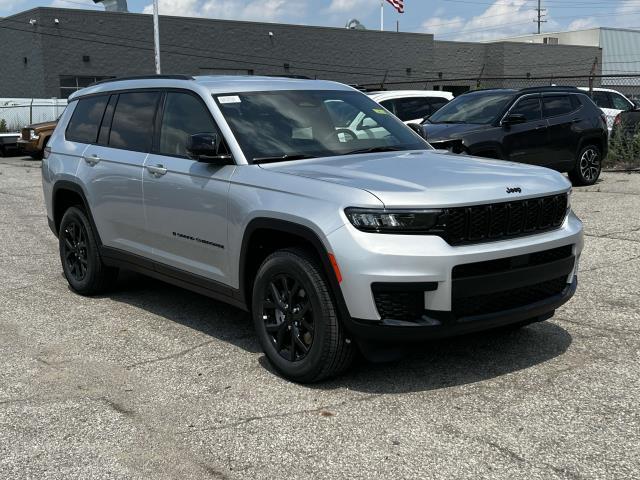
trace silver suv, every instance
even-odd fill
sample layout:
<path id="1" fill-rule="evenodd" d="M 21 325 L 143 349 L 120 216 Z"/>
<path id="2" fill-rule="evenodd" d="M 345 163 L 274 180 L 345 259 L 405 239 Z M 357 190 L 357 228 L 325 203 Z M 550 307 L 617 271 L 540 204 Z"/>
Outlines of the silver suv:
<path id="1" fill-rule="evenodd" d="M 357 350 L 371 356 L 373 347 L 546 320 L 575 293 L 578 258 L 583 247 L 582 224 L 569 208 L 570 184 L 561 174 L 539 167 L 435 152 L 420 136 L 367 96 L 347 86 L 333 82 L 277 78 L 161 76 L 107 81 L 74 93 L 48 145 L 42 171 L 49 226 L 58 237 L 63 271 L 72 289 L 85 296 L 102 292 L 115 278 L 119 268 L 131 269 L 215 298 L 251 312 L 262 348 L 273 366 L 285 376 L 298 382 L 312 382 L 334 375 L 346 369 Z"/>

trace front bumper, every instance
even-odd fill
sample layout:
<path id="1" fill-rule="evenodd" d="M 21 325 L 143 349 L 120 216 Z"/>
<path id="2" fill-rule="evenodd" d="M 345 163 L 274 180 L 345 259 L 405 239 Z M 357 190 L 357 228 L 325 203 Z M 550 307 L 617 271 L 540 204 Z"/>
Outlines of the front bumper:
<path id="1" fill-rule="evenodd" d="M 25 140 L 21 138 L 17 141 L 17 147 L 22 151 L 26 153 L 38 152 L 38 145 L 37 141 L 29 140 Z"/>
<path id="2" fill-rule="evenodd" d="M 583 246 L 582 222 L 571 212 L 560 228 L 552 231 L 506 240 L 453 247 L 437 236 L 388 235 L 365 233 L 347 225 L 331 233 L 328 238 L 342 274 L 341 288 L 347 310 L 347 325 L 354 335 L 382 339 L 397 335 L 410 338 L 447 336 L 532 319 L 547 319 L 556 308 L 568 300 L 575 292 L 578 260 Z M 453 318 L 455 290 L 454 285 L 457 280 L 459 287 L 465 283 L 454 278 L 453 271 L 456 266 L 536 254 L 564 246 L 571 250 L 571 257 L 563 260 L 564 269 L 559 272 L 562 291 L 543 298 L 536 297 L 529 303 L 486 314 L 465 314 L 463 318 Z M 378 285 L 407 284 L 423 286 L 424 302 L 420 318 L 392 319 L 380 317 L 371 286 Z M 526 291 L 528 283 L 512 274 L 504 277 L 506 291 L 515 286 Z M 532 270 L 541 275 L 540 281 L 550 279 L 543 266 Z"/>

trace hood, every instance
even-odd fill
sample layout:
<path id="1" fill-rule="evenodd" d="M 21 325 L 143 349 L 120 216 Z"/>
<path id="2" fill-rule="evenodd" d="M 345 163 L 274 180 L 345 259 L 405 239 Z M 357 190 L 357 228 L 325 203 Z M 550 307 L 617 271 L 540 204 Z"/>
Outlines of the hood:
<path id="1" fill-rule="evenodd" d="M 476 124 L 454 124 L 438 123 L 434 124 L 426 122 L 422 125 L 427 134 L 427 141 L 431 142 L 435 142 L 460 138 L 463 134 L 471 132 L 484 130 L 490 127 L 492 125 Z"/>
<path id="2" fill-rule="evenodd" d="M 285 174 L 294 175 L 366 190 L 379 198 L 386 207 L 437 207 L 479 204 L 541 196 L 567 191 L 571 185 L 561 174 L 545 168 L 503 161 L 436 152 L 430 149 L 392 153 L 377 153 L 330 157 L 260 165 L 260 167 Z M 520 193 L 507 193 L 507 188 L 520 188 Z"/>
<path id="3" fill-rule="evenodd" d="M 57 124 L 57 120 L 55 121 L 51 121 L 36 123 L 30 124 L 23 128 L 25 128 L 37 130 L 49 129 L 53 129 L 55 128 Z"/>

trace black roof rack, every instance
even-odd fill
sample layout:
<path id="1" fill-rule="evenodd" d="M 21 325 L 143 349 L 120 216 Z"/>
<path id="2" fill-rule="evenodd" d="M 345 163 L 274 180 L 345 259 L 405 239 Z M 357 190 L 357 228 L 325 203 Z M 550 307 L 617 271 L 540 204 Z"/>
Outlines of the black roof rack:
<path id="1" fill-rule="evenodd" d="M 307 76 L 303 75 L 295 74 L 267 74 L 266 77 L 281 78 L 298 79 L 311 80 L 311 78 Z"/>
<path id="2" fill-rule="evenodd" d="M 194 80 L 193 76 L 187 75 L 181 75 L 177 74 L 173 75 L 157 75 L 142 75 L 138 76 L 116 77 L 102 80 L 95 82 L 90 85 L 96 85 L 113 82 L 120 81 L 134 80 L 157 79 L 163 79 L 186 80 Z"/>
<path id="3" fill-rule="evenodd" d="M 529 87 L 523 88 L 518 91 L 523 92 L 563 92 L 572 91 L 572 92 L 581 91 L 577 87 L 573 86 L 539 86 L 537 87 Z"/>

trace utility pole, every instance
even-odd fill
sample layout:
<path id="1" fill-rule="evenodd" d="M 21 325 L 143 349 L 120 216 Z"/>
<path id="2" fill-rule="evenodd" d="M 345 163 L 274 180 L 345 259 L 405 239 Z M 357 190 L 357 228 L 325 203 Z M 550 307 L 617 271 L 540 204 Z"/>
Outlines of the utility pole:
<path id="1" fill-rule="evenodd" d="M 384 4 L 384 0 L 381 0 L 380 3 L 380 31 L 383 31 L 384 29 Z"/>
<path id="2" fill-rule="evenodd" d="M 548 21 L 543 19 L 545 15 L 543 12 L 546 12 L 546 10 L 547 9 L 541 8 L 541 0 L 538 0 L 537 5 L 538 5 L 536 10 L 537 12 L 537 20 L 534 20 L 534 23 L 537 23 L 537 33 L 540 34 L 541 32 L 541 25 L 542 23 L 546 23 Z"/>
<path id="3" fill-rule="evenodd" d="M 155 67 L 156 74 L 161 75 L 160 51 L 159 36 L 159 29 L 158 6 L 158 0 L 153 0 L 153 17 L 154 39 Z"/>

